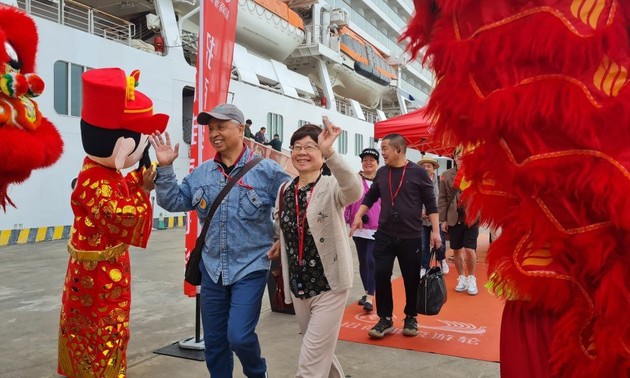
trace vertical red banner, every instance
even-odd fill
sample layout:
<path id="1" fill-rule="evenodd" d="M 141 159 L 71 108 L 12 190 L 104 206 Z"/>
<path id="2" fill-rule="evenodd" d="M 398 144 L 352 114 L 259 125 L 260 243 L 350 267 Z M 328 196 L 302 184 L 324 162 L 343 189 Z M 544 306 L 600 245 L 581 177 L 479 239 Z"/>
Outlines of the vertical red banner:
<path id="1" fill-rule="evenodd" d="M 204 161 L 213 157 L 214 151 L 207 137 L 207 128 L 196 123 L 196 119 L 199 112 L 212 109 L 217 105 L 226 101 L 230 82 L 238 6 L 238 0 L 202 0 L 200 7 L 200 20 L 198 42 L 197 73 L 192 136 L 191 141 L 190 166 L 191 171 Z M 196 212 L 192 211 L 187 218 L 186 243 L 186 262 L 195 244 L 196 238 L 200 230 Z M 189 296 L 196 296 L 196 287 L 184 283 L 184 293 Z"/>

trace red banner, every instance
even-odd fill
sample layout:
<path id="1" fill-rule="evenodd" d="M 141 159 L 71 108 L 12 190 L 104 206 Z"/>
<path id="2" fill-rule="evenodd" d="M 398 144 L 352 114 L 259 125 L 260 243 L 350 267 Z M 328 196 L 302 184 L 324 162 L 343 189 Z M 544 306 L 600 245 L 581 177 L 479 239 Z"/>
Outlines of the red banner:
<path id="1" fill-rule="evenodd" d="M 200 111 L 213 109 L 218 104 L 226 102 L 231 74 L 238 5 L 238 0 L 202 0 L 200 7 L 200 27 L 198 41 L 197 75 L 190 157 L 190 171 L 197 167 L 200 163 L 213 157 L 214 150 L 208 141 L 207 128 L 197 124 L 196 119 Z M 196 212 L 191 211 L 187 217 L 186 242 L 185 252 L 187 261 L 190 253 L 194 247 L 199 230 Z M 184 293 L 189 296 L 196 296 L 196 287 L 184 283 Z"/>

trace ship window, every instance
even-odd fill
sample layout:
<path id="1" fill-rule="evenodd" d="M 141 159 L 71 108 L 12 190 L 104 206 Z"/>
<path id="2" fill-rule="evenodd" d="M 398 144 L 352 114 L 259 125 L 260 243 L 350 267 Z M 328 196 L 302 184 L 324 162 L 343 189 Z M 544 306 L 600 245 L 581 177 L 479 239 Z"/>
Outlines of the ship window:
<path id="1" fill-rule="evenodd" d="M 192 139 L 193 109 L 194 103 L 194 88 L 187 86 L 183 88 L 182 97 L 182 137 L 184 142 L 191 145 Z"/>
<path id="2" fill-rule="evenodd" d="M 340 154 L 346 154 L 347 152 L 347 139 L 348 135 L 347 131 L 342 131 L 338 139 L 338 150 Z"/>
<path id="3" fill-rule="evenodd" d="M 283 132 L 283 119 L 282 115 L 277 114 L 273 113 L 267 113 L 267 127 L 268 131 L 266 136 L 268 140 L 272 139 L 274 134 L 278 134 L 282 140 Z"/>
<path id="4" fill-rule="evenodd" d="M 375 148 L 375 141 L 373 137 L 369 137 L 369 146 L 367 147 L 371 148 Z"/>
<path id="5" fill-rule="evenodd" d="M 70 67 L 70 94 L 71 113 L 70 115 L 79 117 L 81 115 L 82 99 L 82 82 L 81 77 L 84 71 L 85 67 L 73 64 L 71 64 Z"/>
<path id="6" fill-rule="evenodd" d="M 58 61 L 54 65 L 54 106 L 55 110 L 58 114 L 75 116 L 79 117 L 81 113 L 82 101 L 82 83 L 81 76 L 87 69 L 87 67 L 66 62 Z"/>
<path id="7" fill-rule="evenodd" d="M 64 62 L 57 61 L 54 65 L 54 108 L 57 113 L 67 115 L 68 113 L 68 63 Z"/>
<path id="8" fill-rule="evenodd" d="M 355 155 L 358 156 L 360 155 L 363 149 L 363 135 L 359 134 L 355 134 Z"/>
<path id="9" fill-rule="evenodd" d="M 304 126 L 308 124 L 310 124 L 312 123 L 304 120 L 299 120 L 298 123 L 298 128 L 302 128 L 300 127 Z"/>

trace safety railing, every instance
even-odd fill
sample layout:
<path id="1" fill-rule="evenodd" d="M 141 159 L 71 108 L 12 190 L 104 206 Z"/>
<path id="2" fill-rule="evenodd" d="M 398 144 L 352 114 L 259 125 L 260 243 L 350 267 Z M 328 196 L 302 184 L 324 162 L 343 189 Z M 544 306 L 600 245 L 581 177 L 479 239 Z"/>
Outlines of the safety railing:
<path id="1" fill-rule="evenodd" d="M 366 108 L 362 106 L 362 110 L 364 114 L 365 118 L 365 120 L 369 123 L 374 123 L 378 122 L 378 115 L 376 111 L 371 109 Z"/>
<path id="2" fill-rule="evenodd" d="M 304 27 L 305 35 L 304 44 L 307 45 L 322 43 L 324 39 L 323 32 L 329 32 L 327 28 L 325 28 L 320 25 L 308 25 Z"/>
<path id="3" fill-rule="evenodd" d="M 335 96 L 336 110 L 341 114 L 343 114 L 352 117 L 354 116 L 353 112 L 352 107 L 349 101 L 341 97 Z"/>
<path id="4" fill-rule="evenodd" d="M 101 11 L 79 2 L 71 0 L 58 0 L 54 1 L 38 0 L 18 0 L 18 6 L 30 14 L 92 34 L 100 36 L 104 38 L 130 45 L 131 41 L 135 34 L 135 25 L 125 20 Z"/>

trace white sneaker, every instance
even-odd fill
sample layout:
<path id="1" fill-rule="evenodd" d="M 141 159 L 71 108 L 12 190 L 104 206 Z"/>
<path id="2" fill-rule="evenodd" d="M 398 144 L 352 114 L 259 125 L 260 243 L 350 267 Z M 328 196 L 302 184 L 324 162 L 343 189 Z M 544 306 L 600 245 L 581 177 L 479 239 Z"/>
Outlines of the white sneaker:
<path id="1" fill-rule="evenodd" d="M 421 268 L 420 273 L 420 278 L 421 278 L 426 274 L 426 270 L 425 268 Z"/>
<path id="2" fill-rule="evenodd" d="M 445 275 L 449 273 L 450 269 L 448 264 L 446 260 L 447 259 L 445 259 L 441 261 L 442 273 Z"/>
<path id="3" fill-rule="evenodd" d="M 467 291 L 469 295 L 477 295 L 478 293 L 477 285 L 475 276 L 474 276 L 471 275 L 467 277 L 468 287 L 467 286 Z"/>
<path id="4" fill-rule="evenodd" d="M 458 278 L 458 283 L 456 287 L 455 286 L 455 291 L 460 292 L 466 291 L 468 287 L 468 282 L 467 278 L 463 275 L 459 275 Z"/>

